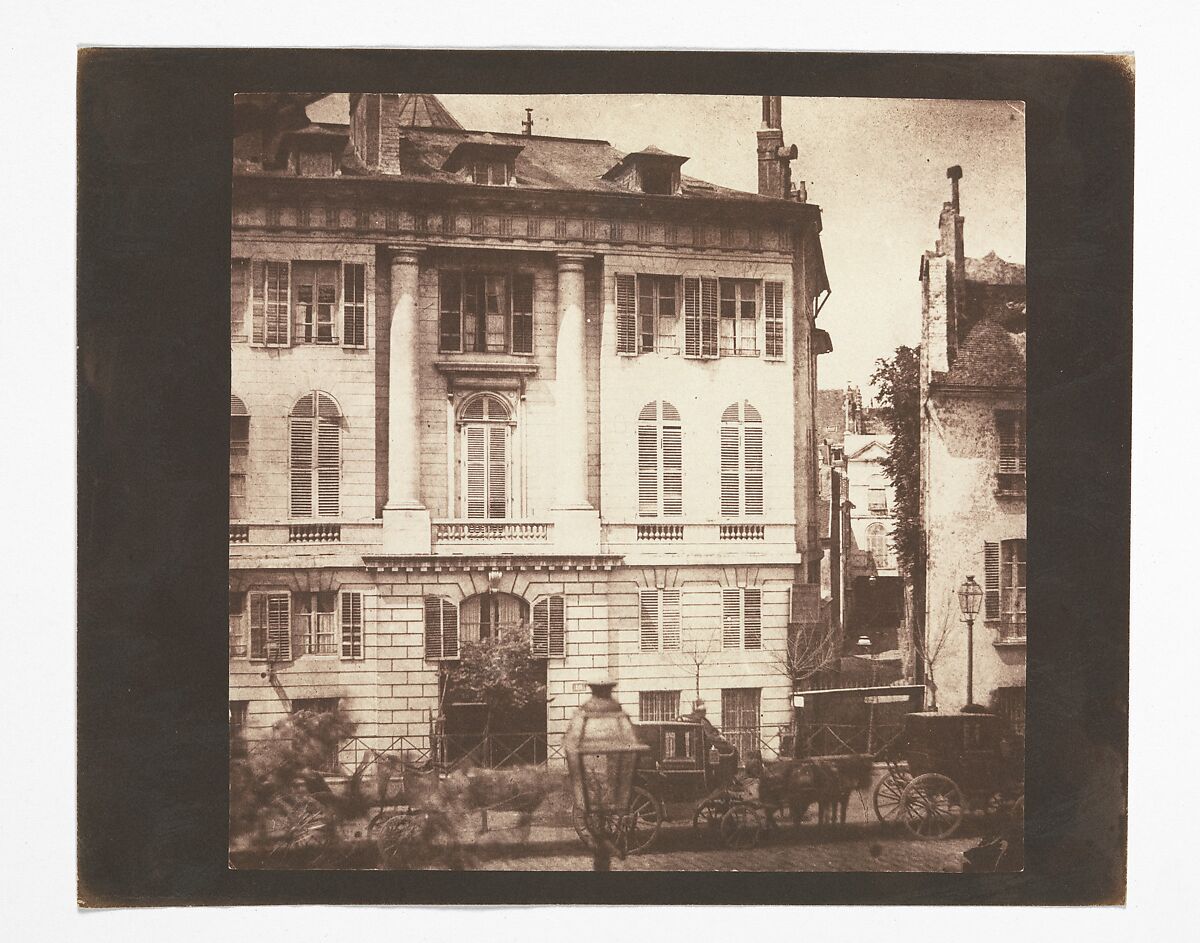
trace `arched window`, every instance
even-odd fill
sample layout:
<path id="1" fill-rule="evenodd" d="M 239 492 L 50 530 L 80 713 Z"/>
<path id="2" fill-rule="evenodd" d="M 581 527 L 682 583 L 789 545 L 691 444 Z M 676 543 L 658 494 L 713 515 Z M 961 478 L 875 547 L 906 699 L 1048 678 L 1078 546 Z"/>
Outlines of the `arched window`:
<path id="1" fill-rule="evenodd" d="M 333 397 L 321 391 L 314 391 L 298 399 L 290 414 L 290 512 L 292 517 L 337 516 L 340 512 L 340 491 L 341 457 L 340 448 L 341 412 Z"/>
<path id="2" fill-rule="evenodd" d="M 460 606 L 461 626 L 461 637 L 464 643 L 502 637 L 507 631 L 524 627 L 529 620 L 529 605 L 521 598 L 507 593 L 495 592 L 486 592 L 464 599 Z"/>
<path id="3" fill-rule="evenodd" d="M 229 476 L 229 514 L 231 520 L 239 520 L 245 516 L 246 487 L 249 443 L 249 413 L 241 399 L 231 393 L 230 433 L 229 448 L 230 463 Z"/>
<path id="4" fill-rule="evenodd" d="M 513 424 L 511 408 L 502 398 L 493 394 L 481 394 L 467 400 L 459 412 L 460 440 L 459 506 L 462 517 L 477 519 L 502 519 L 510 516 L 512 484 L 514 477 L 512 473 L 511 434 Z"/>
<path id="5" fill-rule="evenodd" d="M 643 407 L 638 418 L 638 488 L 639 516 L 682 516 L 682 427 L 678 410 L 668 402 L 650 402 Z"/>
<path id="6" fill-rule="evenodd" d="M 761 414 L 748 402 L 730 404 L 724 411 L 721 420 L 720 461 L 720 512 L 722 516 L 762 515 L 764 507 L 763 476 L 763 435 Z"/>
<path id="7" fill-rule="evenodd" d="M 874 523 L 869 526 L 867 530 L 868 548 L 876 567 L 882 569 L 888 566 L 889 547 L 887 529 L 882 523 Z"/>

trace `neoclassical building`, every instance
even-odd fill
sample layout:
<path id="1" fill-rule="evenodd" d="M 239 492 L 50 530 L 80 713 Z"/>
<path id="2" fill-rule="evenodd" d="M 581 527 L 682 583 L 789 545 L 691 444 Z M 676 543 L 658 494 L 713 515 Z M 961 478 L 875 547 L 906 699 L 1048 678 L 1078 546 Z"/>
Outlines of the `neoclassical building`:
<path id="1" fill-rule="evenodd" d="M 472 710 L 445 702 L 443 677 L 464 643 L 525 625 L 546 673 L 547 703 L 529 725 L 554 746 L 596 677 L 615 678 L 618 698 L 636 720 L 675 717 L 703 699 L 710 718 L 749 747 L 791 721 L 791 689 L 781 653 L 789 632 L 818 617 L 820 568 L 813 405 L 817 357 L 831 346 L 815 319 L 828 286 L 820 247 L 820 210 L 792 187 L 777 98 L 765 98 L 757 146 L 759 193 L 735 192 L 684 175 L 687 158 L 651 147 L 624 155 L 603 141 L 535 135 L 530 120 L 516 133 L 465 130 L 432 95 L 357 94 L 344 98 L 345 122 L 311 121 L 312 96 L 239 95 L 232 175 L 229 694 L 236 734 L 256 738 L 289 709 L 341 705 L 371 744 L 426 743 L 433 732 L 472 733 Z"/>

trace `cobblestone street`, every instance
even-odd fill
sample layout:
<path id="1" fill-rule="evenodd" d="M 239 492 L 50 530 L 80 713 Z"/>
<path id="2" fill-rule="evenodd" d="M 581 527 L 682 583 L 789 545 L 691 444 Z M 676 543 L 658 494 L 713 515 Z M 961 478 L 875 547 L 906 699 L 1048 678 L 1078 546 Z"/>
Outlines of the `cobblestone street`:
<path id="1" fill-rule="evenodd" d="M 711 842 L 700 845 L 680 829 L 665 830 L 657 850 L 630 856 L 623 861 L 612 861 L 612 870 L 663 871 L 910 871 L 933 872 L 945 870 L 961 871 L 962 851 L 978 843 L 978 835 L 967 834 L 940 841 L 907 840 L 901 836 L 876 834 L 874 829 L 858 829 L 847 826 L 845 835 L 813 837 L 781 833 L 752 849 L 734 850 L 714 847 Z M 476 868 L 488 870 L 566 871 L 591 870 L 591 856 L 580 847 L 576 849 L 556 848 L 553 854 L 490 859 L 477 862 Z"/>

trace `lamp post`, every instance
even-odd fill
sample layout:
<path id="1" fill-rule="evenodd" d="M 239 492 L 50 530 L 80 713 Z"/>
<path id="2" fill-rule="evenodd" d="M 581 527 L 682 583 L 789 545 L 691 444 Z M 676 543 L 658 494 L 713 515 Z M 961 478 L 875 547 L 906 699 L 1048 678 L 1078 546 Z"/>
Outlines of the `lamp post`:
<path id="1" fill-rule="evenodd" d="M 985 710 L 973 702 L 973 628 L 974 620 L 980 609 L 983 595 L 983 591 L 972 575 L 968 575 L 957 591 L 958 599 L 962 616 L 968 627 L 966 702 L 963 712 L 980 712 Z"/>
<path id="2" fill-rule="evenodd" d="M 876 661 L 871 638 L 865 635 L 861 635 L 856 643 L 861 653 L 869 657 L 871 664 L 871 687 L 873 688 L 877 685 Z M 872 699 L 869 704 L 867 742 L 867 753 L 873 753 L 873 733 L 875 708 L 874 693 L 871 694 Z"/>
<path id="3" fill-rule="evenodd" d="M 594 857 L 593 870 L 610 871 L 612 851 L 622 855 L 621 835 L 632 800 L 634 774 L 639 756 L 649 751 L 649 747 L 638 740 L 631 721 L 612 696 L 614 682 L 590 683 L 592 697 L 580 707 L 569 723 L 563 742 L 576 808 L 583 812 L 588 831 L 593 840 Z"/>

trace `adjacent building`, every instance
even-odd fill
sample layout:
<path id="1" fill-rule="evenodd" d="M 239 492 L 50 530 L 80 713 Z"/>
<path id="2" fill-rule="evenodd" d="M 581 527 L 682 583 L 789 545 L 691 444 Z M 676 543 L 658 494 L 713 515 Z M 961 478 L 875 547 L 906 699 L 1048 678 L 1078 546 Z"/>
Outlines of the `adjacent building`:
<path id="1" fill-rule="evenodd" d="M 1025 413 L 1027 308 L 1024 266 L 1005 261 L 992 252 L 982 258 L 966 258 L 959 198 L 960 167 L 947 170 L 951 183 L 951 200 L 942 207 L 937 248 L 922 257 L 921 438 L 921 513 L 927 539 L 927 568 L 924 645 L 933 662 L 926 677 L 941 708 L 955 710 L 966 704 L 966 633 L 955 590 L 970 575 L 985 589 L 975 633 L 973 701 L 1006 714 L 1023 730 L 1026 657 L 1026 488 Z"/>
<path id="2" fill-rule="evenodd" d="M 547 699 L 526 722 L 553 754 L 569 717 L 599 675 L 618 681 L 617 697 L 636 720 L 675 717 L 705 700 L 710 718 L 746 750 L 772 741 L 791 720 L 791 688 L 782 653 L 789 632 L 817 618 L 821 559 L 814 410 L 817 358 L 831 343 L 816 325 L 818 302 L 829 290 L 820 245 L 821 211 L 792 186 L 778 98 L 766 97 L 756 150 L 760 192 L 744 194 L 684 174 L 688 157 L 650 147 L 623 154 L 604 141 L 536 135 L 531 115 L 515 132 L 466 130 L 431 94 L 353 94 L 340 121 L 311 121 L 307 99 L 275 95 L 239 96 L 235 109 L 230 329 L 231 337 L 229 694 L 235 730 L 253 739 L 297 706 L 348 710 L 365 744 L 423 751 L 439 737 L 479 734 L 478 711 L 445 700 L 447 670 L 467 642 L 526 627 L 545 672 Z"/>

